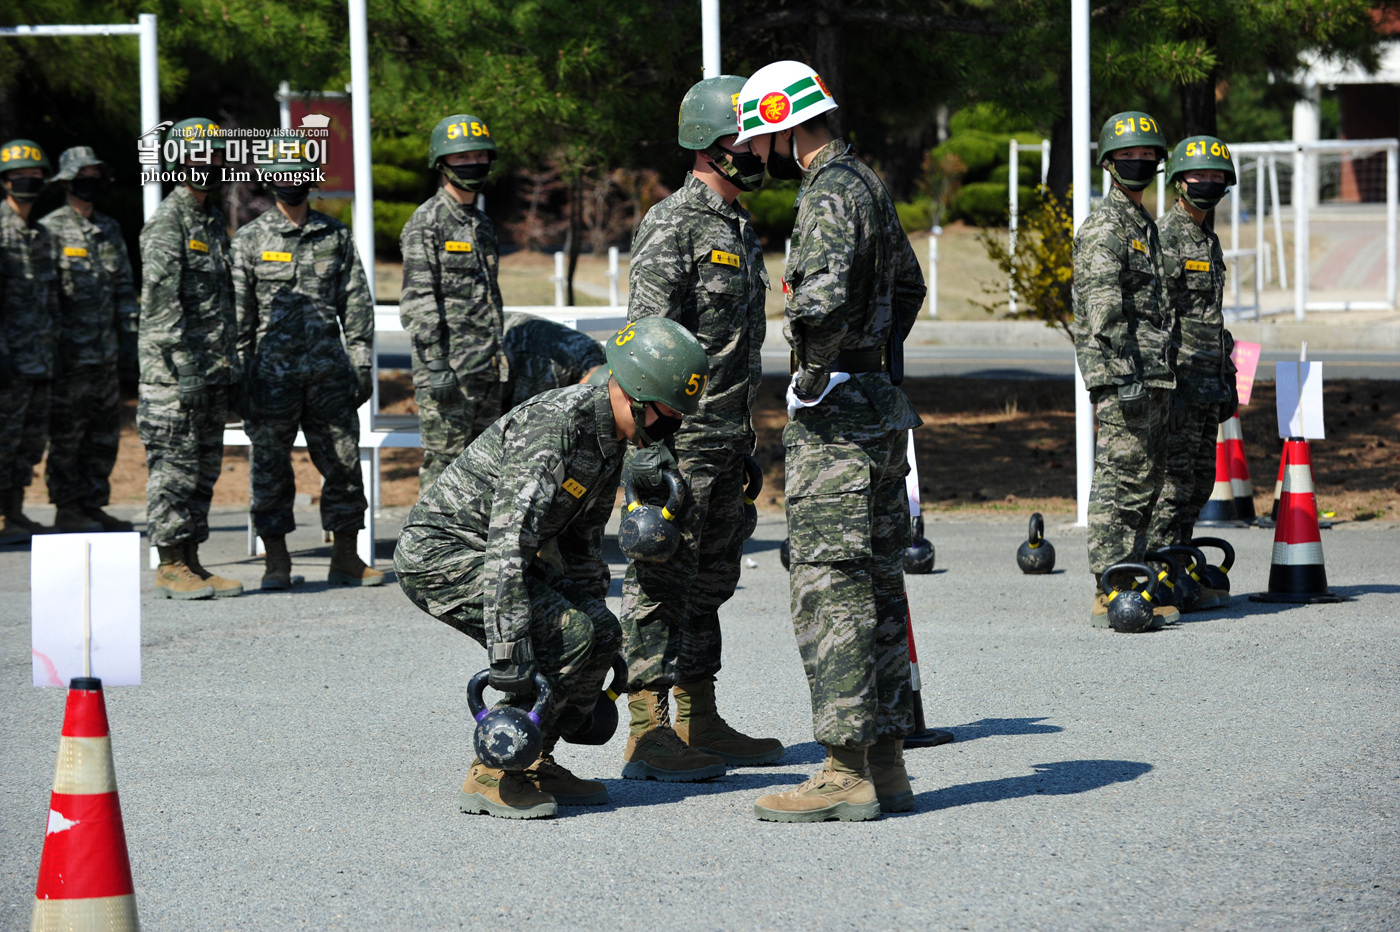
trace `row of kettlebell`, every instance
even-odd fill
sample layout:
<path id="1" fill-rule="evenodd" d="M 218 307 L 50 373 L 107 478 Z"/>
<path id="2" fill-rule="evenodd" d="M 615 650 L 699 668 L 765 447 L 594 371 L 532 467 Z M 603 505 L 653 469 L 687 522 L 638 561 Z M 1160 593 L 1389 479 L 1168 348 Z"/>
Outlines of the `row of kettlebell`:
<path id="1" fill-rule="evenodd" d="M 1125 633 L 1138 633 L 1155 626 L 1154 607 L 1165 605 L 1173 606 L 1184 612 L 1213 606 L 1204 602 L 1205 590 L 1230 592 L 1229 571 L 1234 564 L 1235 552 L 1226 540 L 1215 538 L 1194 538 L 1190 544 L 1171 545 L 1145 554 L 1143 562 L 1125 562 L 1108 567 L 1101 576 L 1100 588 L 1108 597 L 1108 623 L 1113 630 Z M 1223 555 L 1221 564 L 1212 565 L 1207 562 L 1201 547 L 1220 549 Z"/>

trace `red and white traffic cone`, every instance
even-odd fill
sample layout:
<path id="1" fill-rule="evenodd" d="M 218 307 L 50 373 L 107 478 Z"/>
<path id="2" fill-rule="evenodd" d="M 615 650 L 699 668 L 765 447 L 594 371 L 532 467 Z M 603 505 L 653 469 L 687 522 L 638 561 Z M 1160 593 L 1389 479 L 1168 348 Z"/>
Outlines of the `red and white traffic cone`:
<path id="1" fill-rule="evenodd" d="M 1228 471 L 1238 519 L 1248 524 L 1254 524 L 1257 519 L 1254 505 L 1252 484 L 1244 448 L 1241 423 L 1237 412 L 1221 426 L 1218 432 L 1223 436 L 1228 462 Z"/>
<path id="2" fill-rule="evenodd" d="M 906 593 L 906 609 L 911 683 L 913 695 L 914 729 L 904 740 L 905 748 L 916 748 L 936 746 L 954 741 L 954 735 L 949 731 L 927 728 L 921 698 L 921 680 L 918 669 L 918 663 L 913 631 L 912 618 Z"/>
<path id="3" fill-rule="evenodd" d="M 1202 509 L 1195 523 L 1198 527 L 1242 527 L 1247 526 L 1239 518 L 1235 503 L 1235 494 L 1230 478 L 1230 458 L 1225 441 L 1224 426 L 1220 425 L 1217 429 L 1215 480 L 1211 496 Z"/>
<path id="4" fill-rule="evenodd" d="M 132 932 L 139 929 L 134 890 L 118 796 L 104 698 L 100 679 L 80 676 L 70 683 L 31 923 L 31 932 L 55 932 L 73 930 Z"/>
<path id="5" fill-rule="evenodd" d="M 1261 528 L 1276 528 L 1285 472 L 1287 464 L 1287 445 L 1286 443 L 1280 458 L 1280 465 L 1274 491 L 1270 515 L 1266 517 L 1259 517 L 1258 522 Z"/>
<path id="6" fill-rule="evenodd" d="M 1289 438 L 1286 442 L 1284 456 L 1287 464 L 1280 499 L 1268 591 L 1251 595 L 1253 601 L 1279 603 L 1327 603 L 1344 601 L 1345 597 L 1329 590 L 1326 575 L 1319 529 L 1317 507 L 1310 465 L 1310 447 L 1303 438 Z"/>

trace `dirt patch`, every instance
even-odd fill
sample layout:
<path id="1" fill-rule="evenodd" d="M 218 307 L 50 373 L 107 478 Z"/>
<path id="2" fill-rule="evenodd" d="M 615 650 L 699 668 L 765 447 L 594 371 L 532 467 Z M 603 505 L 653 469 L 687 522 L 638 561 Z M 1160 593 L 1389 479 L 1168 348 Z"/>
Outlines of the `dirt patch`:
<path id="1" fill-rule="evenodd" d="M 1002 381 L 948 378 L 909 379 L 903 386 L 925 422 L 915 435 L 924 511 L 977 514 L 1062 513 L 1074 510 L 1075 463 L 1072 383 L 1065 381 Z M 1338 380 L 1324 386 L 1328 439 L 1312 443 L 1313 468 L 1320 510 L 1353 521 L 1400 517 L 1400 381 Z M 1276 434 L 1274 385 L 1262 382 L 1240 417 L 1255 488 L 1256 511 L 1269 512 L 1282 445 Z M 754 419 L 758 431 L 757 456 L 767 479 L 760 504 L 769 510 L 782 507 L 784 402 L 785 378 L 765 378 Z M 135 400 L 129 398 L 123 405 L 121 445 L 112 480 L 112 502 L 142 501 L 145 496 L 144 450 L 135 430 Z M 389 449 L 382 454 L 381 490 L 383 505 L 410 505 L 416 500 L 422 453 L 416 449 Z M 215 504 L 246 504 L 249 498 L 247 449 L 228 447 L 214 495 Z M 381 402 L 384 413 L 417 414 L 407 373 L 381 380 Z M 305 450 L 292 453 L 298 491 L 319 501 L 320 478 Z M 41 462 L 25 497 L 31 502 L 48 501 Z"/>

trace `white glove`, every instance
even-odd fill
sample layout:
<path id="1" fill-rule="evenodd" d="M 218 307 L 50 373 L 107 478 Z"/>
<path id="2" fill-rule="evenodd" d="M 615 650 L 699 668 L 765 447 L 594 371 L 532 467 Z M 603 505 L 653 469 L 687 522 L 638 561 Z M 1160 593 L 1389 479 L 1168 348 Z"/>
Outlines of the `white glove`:
<path id="1" fill-rule="evenodd" d="M 850 379 L 850 374 L 842 372 L 831 372 L 826 387 L 818 397 L 812 400 L 806 401 L 799 399 L 795 391 L 797 374 L 793 374 L 786 392 L 787 410 L 788 418 L 792 419 L 799 408 L 816 406 L 836 387 Z"/>

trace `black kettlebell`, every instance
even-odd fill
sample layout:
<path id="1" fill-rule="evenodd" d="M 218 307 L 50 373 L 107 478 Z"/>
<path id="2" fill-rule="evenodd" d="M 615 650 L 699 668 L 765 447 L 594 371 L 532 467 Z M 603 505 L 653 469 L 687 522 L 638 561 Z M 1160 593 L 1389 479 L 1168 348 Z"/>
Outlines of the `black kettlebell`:
<path id="1" fill-rule="evenodd" d="M 1053 570 L 1055 563 L 1055 549 L 1044 537 L 1044 521 L 1041 513 L 1034 513 L 1029 520 L 1028 541 L 1022 542 L 1017 551 L 1016 558 L 1019 568 L 1026 574 L 1047 574 Z"/>
<path id="2" fill-rule="evenodd" d="M 756 529 L 758 518 L 756 503 L 757 498 L 763 488 L 763 475 L 758 463 L 752 456 L 744 455 L 745 485 L 743 493 L 744 499 L 744 532 L 741 539 L 746 540 L 751 538 Z"/>
<path id="3" fill-rule="evenodd" d="M 646 562 L 664 562 L 673 556 L 680 542 L 681 534 L 674 522 L 679 513 L 686 494 L 684 482 L 676 471 L 667 469 L 662 474 L 669 491 L 666 506 L 657 506 L 639 501 L 634 480 L 629 479 L 625 488 L 625 512 L 619 527 L 618 540 L 621 550 L 629 559 Z"/>
<path id="4" fill-rule="evenodd" d="M 619 722 L 619 715 L 616 702 L 627 682 L 627 665 L 621 654 L 615 656 L 612 666 L 612 681 L 600 694 L 589 721 L 573 733 L 560 736 L 568 743 L 583 745 L 602 745 L 607 743 L 616 732 Z"/>
<path id="5" fill-rule="evenodd" d="M 1154 623 L 1154 609 L 1158 592 L 1158 575 L 1145 563 L 1120 563 L 1107 568 L 1101 576 L 1100 589 L 1108 595 L 1108 619 L 1111 629 L 1121 633 L 1138 633 L 1146 630 Z M 1124 589 L 1113 588 L 1110 580 L 1127 576 L 1128 581 Z M 1139 575 L 1147 578 L 1147 584 L 1144 590 L 1136 589 L 1136 579 Z"/>
<path id="6" fill-rule="evenodd" d="M 1162 583 L 1159 604 L 1179 607 L 1179 600 L 1180 591 L 1177 585 L 1177 581 L 1180 575 L 1180 566 L 1175 558 L 1159 551 L 1149 551 L 1144 554 L 1143 561 L 1149 564 L 1157 564 L 1166 567 L 1155 574 L 1157 579 Z"/>
<path id="7" fill-rule="evenodd" d="M 933 570 L 935 558 L 935 547 L 924 537 L 924 523 L 922 515 L 911 518 L 911 544 L 904 550 L 904 573 L 909 574 L 929 574 Z"/>
<path id="8" fill-rule="evenodd" d="M 790 557 L 791 551 L 789 538 L 785 538 L 780 545 L 779 552 L 779 559 L 784 569 L 790 571 Z"/>
<path id="9" fill-rule="evenodd" d="M 535 673 L 536 701 L 530 712 L 511 707 L 487 709 L 483 694 L 490 675 L 489 668 L 475 675 L 468 683 L 468 704 L 477 724 L 473 742 L 477 757 L 488 766 L 508 770 L 522 770 L 534 762 L 541 752 L 543 739 L 540 722 L 552 694 L 549 682 L 542 674 Z"/>
<path id="10" fill-rule="evenodd" d="M 1203 568 L 1199 573 L 1202 584 L 1207 588 L 1226 592 L 1230 592 L 1230 582 L 1227 574 L 1234 564 L 1235 558 L 1234 548 L 1224 539 L 1205 537 L 1192 539 L 1191 546 L 1199 548 L 1209 547 L 1222 550 L 1223 555 L 1222 562 L 1218 567 L 1203 563 Z"/>
<path id="11" fill-rule="evenodd" d="M 1161 548 L 1163 553 L 1180 556 L 1184 567 L 1176 579 L 1176 605 L 1183 612 L 1193 611 L 1198 607 L 1203 594 L 1203 586 L 1199 572 L 1205 564 L 1204 554 L 1197 548 L 1184 544 L 1176 544 Z"/>

